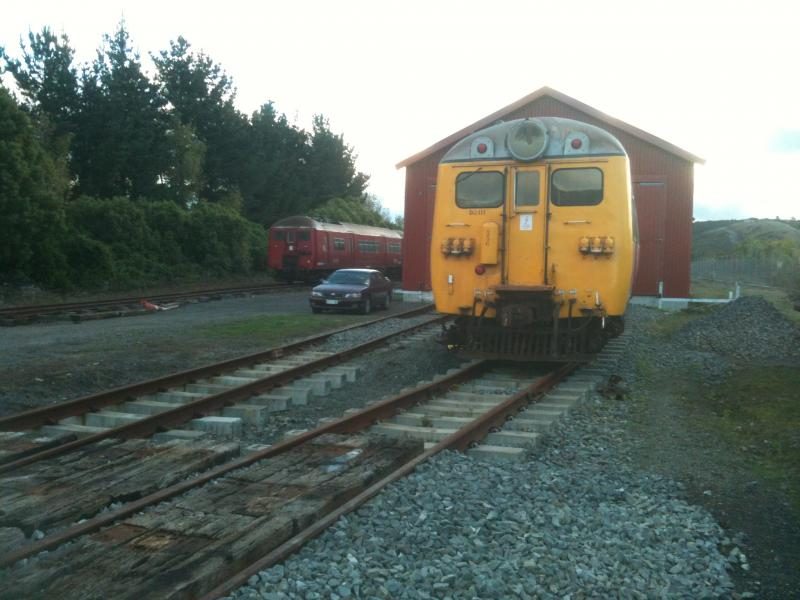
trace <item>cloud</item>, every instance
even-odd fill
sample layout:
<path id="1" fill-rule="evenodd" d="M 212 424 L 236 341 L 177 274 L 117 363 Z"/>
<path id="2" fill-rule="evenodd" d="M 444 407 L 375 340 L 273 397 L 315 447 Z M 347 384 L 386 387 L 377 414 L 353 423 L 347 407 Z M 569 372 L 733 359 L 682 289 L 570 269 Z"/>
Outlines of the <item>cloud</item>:
<path id="1" fill-rule="evenodd" d="M 779 130 L 772 138 L 770 141 L 770 150 L 783 153 L 786 152 L 791 153 L 796 152 L 800 152 L 800 130 L 787 130 Z"/>

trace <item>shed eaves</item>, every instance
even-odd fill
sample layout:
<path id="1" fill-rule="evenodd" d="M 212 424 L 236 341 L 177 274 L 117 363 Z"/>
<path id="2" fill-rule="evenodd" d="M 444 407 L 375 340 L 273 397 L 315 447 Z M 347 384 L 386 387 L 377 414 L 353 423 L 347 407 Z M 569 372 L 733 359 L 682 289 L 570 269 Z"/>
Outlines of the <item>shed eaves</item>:
<path id="1" fill-rule="evenodd" d="M 694 163 L 704 164 L 705 160 L 682 149 L 660 138 L 604 113 L 567 95 L 545 86 L 460 130 L 437 142 L 428 148 L 407 158 L 396 165 L 397 169 L 406 167 L 444 148 L 448 148 L 467 135 L 491 125 L 496 121 L 528 104 L 544 96 L 548 96 L 590 116 L 628 133 L 667 152 Z"/>

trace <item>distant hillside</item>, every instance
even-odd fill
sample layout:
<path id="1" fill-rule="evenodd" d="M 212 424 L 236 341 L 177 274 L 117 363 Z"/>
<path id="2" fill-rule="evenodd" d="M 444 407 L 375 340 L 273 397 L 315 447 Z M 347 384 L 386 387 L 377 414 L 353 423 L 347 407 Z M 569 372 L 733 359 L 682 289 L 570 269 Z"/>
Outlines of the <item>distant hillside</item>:
<path id="1" fill-rule="evenodd" d="M 783 221 L 767 219 L 747 219 L 745 220 L 729 220 L 694 222 L 693 229 L 692 259 L 738 256 L 763 257 L 779 255 L 800 257 L 800 221 Z"/>

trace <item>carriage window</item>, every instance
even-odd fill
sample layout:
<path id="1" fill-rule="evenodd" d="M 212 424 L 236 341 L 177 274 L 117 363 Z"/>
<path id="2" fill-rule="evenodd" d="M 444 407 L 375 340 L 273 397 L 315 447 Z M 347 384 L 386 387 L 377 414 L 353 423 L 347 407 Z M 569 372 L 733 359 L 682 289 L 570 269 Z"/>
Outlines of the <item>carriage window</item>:
<path id="1" fill-rule="evenodd" d="M 298 241 L 310 241 L 310 231 L 305 230 L 303 231 L 298 231 L 297 233 L 297 237 Z"/>
<path id="2" fill-rule="evenodd" d="M 401 252 L 401 244 L 398 242 L 389 242 L 388 241 L 387 246 L 388 253 L 393 254 L 400 254 Z"/>
<path id="3" fill-rule="evenodd" d="M 343 239 L 338 238 L 334 238 L 334 249 L 337 250 L 341 251 L 345 250 L 345 240 Z"/>
<path id="4" fill-rule="evenodd" d="M 516 173 L 515 190 L 515 207 L 535 206 L 539 205 L 540 175 L 538 171 L 521 171 Z"/>
<path id="5" fill-rule="evenodd" d="M 285 241 L 286 238 L 285 231 L 275 230 L 277 231 L 273 231 L 273 241 Z"/>
<path id="6" fill-rule="evenodd" d="M 358 243 L 359 251 L 362 253 L 379 253 L 379 246 L 378 242 L 372 241 L 359 241 Z"/>
<path id="7" fill-rule="evenodd" d="M 551 179 L 551 201 L 558 206 L 582 206 L 599 204 L 603 197 L 603 175 L 601 170 L 596 168 L 580 168 L 576 169 L 562 169 L 554 172 Z"/>
<path id="8" fill-rule="evenodd" d="M 475 171 L 460 173 L 456 179 L 456 205 L 461 208 L 488 208 L 499 207 L 503 201 L 504 177 L 502 173 L 494 171 Z"/>

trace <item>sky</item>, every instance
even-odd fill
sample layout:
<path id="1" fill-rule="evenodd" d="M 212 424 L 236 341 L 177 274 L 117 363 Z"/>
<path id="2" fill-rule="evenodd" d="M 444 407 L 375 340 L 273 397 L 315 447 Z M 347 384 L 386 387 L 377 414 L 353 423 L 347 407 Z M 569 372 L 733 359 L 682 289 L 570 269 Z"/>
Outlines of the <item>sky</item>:
<path id="1" fill-rule="evenodd" d="M 148 70 L 153 71 L 147 55 L 165 49 L 180 35 L 221 65 L 235 81 L 239 109 L 249 114 L 269 100 L 296 125 L 310 129 L 312 116 L 321 112 L 356 151 L 358 168 L 371 176 L 369 190 L 394 214 L 403 213 L 404 171 L 395 169 L 395 164 L 454 132 L 546 85 L 704 158 L 707 164 L 695 166 L 694 218 L 800 217 L 800 4 L 791 1 L 723 2 L 697 0 L 588 2 L 403 0 L 243 2 L 236 0 L 215 3 L 113 0 L 74 2 L 31 0 L 6 4 L 0 24 L 0 45 L 17 57 L 19 37 L 46 25 L 69 36 L 79 62 L 92 61 L 105 33 L 112 33 L 122 17 Z"/>

